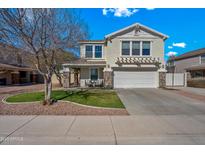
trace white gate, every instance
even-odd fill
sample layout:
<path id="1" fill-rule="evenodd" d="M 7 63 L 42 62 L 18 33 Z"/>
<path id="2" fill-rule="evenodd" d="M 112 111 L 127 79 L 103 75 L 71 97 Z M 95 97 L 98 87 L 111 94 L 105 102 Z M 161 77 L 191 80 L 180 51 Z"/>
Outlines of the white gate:
<path id="1" fill-rule="evenodd" d="M 166 86 L 185 86 L 185 74 L 183 73 L 166 73 Z"/>

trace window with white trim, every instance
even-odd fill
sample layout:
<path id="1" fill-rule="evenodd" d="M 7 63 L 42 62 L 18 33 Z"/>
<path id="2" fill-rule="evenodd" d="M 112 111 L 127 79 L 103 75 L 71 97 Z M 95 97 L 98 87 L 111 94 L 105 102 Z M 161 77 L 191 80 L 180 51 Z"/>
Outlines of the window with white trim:
<path id="1" fill-rule="evenodd" d="M 93 56 L 93 46 L 91 45 L 86 45 L 85 48 L 85 58 L 92 58 Z"/>
<path id="2" fill-rule="evenodd" d="M 146 56 L 150 55 L 150 41 L 143 41 L 142 44 L 142 55 L 146 55 Z"/>
<path id="3" fill-rule="evenodd" d="M 102 45 L 95 45 L 95 58 L 102 58 Z"/>
<path id="4" fill-rule="evenodd" d="M 98 59 L 103 57 L 103 46 L 101 45 L 86 45 L 85 48 L 85 58 L 98 58 Z"/>
<path id="5" fill-rule="evenodd" d="M 122 41 L 122 55 L 130 55 L 130 41 Z"/>
<path id="6" fill-rule="evenodd" d="M 140 55 L 140 41 L 132 41 L 132 55 Z"/>
<path id="7" fill-rule="evenodd" d="M 149 41 L 122 41 L 121 44 L 121 55 L 124 56 L 150 56 L 151 54 L 151 42 Z"/>

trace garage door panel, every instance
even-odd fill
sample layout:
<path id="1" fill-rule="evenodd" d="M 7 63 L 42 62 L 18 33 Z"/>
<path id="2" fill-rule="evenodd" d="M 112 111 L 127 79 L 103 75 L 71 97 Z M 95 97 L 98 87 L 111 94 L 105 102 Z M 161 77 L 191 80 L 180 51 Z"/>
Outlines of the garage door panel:
<path id="1" fill-rule="evenodd" d="M 121 71 L 114 71 L 114 87 L 117 88 L 156 88 L 157 86 L 157 76 L 156 72 L 139 72 Z"/>

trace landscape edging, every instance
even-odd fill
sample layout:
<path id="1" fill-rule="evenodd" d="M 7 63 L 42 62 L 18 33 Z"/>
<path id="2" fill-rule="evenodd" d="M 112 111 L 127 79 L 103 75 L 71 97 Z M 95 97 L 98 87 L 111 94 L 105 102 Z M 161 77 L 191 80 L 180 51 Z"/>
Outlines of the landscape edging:
<path id="1" fill-rule="evenodd" d="M 97 109 L 101 109 L 116 110 L 123 110 L 127 108 L 115 108 L 101 107 L 86 105 L 74 102 L 63 100 L 58 100 L 58 102 L 65 102 L 80 106 L 85 107 Z M 10 103 L 6 101 L 7 98 L 13 96 L 17 95 L 18 94 L 14 94 L 12 95 L 8 95 L 2 98 L 2 102 L 9 105 L 14 104 L 14 105 L 23 104 L 29 104 L 36 103 L 40 103 L 40 101 L 28 102 L 14 102 Z"/>

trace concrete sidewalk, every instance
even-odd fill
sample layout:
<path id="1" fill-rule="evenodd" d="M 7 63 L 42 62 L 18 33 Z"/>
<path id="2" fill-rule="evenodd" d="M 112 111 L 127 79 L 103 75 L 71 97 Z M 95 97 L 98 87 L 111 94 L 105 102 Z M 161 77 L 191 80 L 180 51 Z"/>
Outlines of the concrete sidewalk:
<path id="1" fill-rule="evenodd" d="M 0 116 L 0 139 L 1 144 L 205 144 L 205 115 L 194 115 L 190 116 L 186 115 L 149 115 L 127 116 L 37 116 Z"/>

